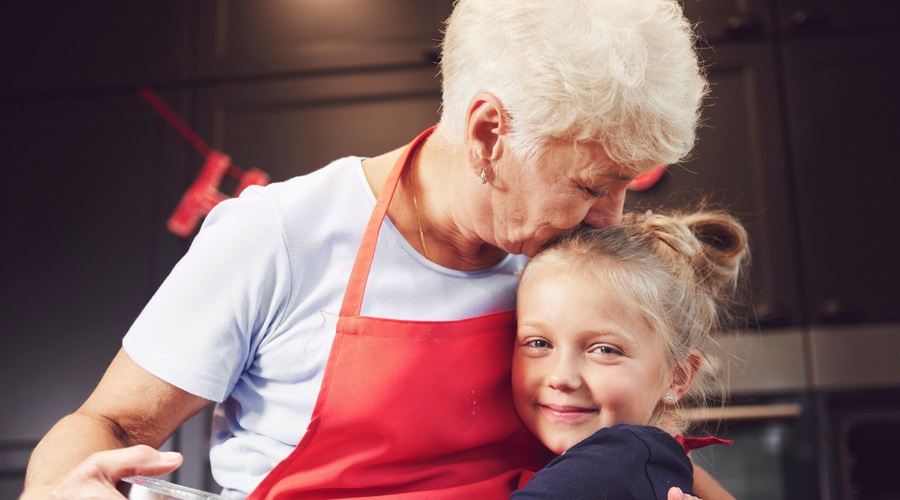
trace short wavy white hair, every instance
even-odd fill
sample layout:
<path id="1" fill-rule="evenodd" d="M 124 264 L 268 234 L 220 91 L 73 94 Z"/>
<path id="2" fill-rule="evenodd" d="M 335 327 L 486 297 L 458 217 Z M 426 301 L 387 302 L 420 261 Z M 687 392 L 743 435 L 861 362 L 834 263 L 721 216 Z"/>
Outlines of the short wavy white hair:
<path id="1" fill-rule="evenodd" d="M 695 47 L 695 34 L 676 0 L 458 0 L 447 22 L 440 66 L 443 79 L 441 132 L 450 145 L 462 145 L 467 108 L 476 91 L 490 92 L 501 101 L 510 123 L 510 146 L 516 156 L 523 159 L 536 158 L 551 139 L 601 143 L 612 160 L 640 172 L 654 165 L 676 163 L 688 154 L 694 145 L 702 100 L 708 87 Z"/>

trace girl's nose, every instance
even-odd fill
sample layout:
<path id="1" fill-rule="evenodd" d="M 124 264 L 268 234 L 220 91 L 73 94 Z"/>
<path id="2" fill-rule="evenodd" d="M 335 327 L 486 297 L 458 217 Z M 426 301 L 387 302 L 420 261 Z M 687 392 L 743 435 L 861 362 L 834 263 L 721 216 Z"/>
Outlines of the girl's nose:
<path id="1" fill-rule="evenodd" d="M 547 382 L 549 387 L 562 391 L 569 391 L 577 389 L 581 386 L 581 377 L 579 373 L 575 362 L 571 360 L 559 357 L 553 364 L 547 378 Z"/>

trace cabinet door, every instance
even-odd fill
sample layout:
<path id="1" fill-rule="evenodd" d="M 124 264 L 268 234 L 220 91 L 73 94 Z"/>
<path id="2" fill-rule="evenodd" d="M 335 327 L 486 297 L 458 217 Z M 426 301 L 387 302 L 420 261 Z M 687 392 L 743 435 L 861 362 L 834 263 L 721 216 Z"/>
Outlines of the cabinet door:
<path id="1" fill-rule="evenodd" d="M 90 2 L 12 2 L 5 6 L 0 21 L 0 51 L 2 55 L 4 74 L 0 82 L 0 94 L 25 94 L 89 89 L 185 80 L 192 75 L 194 2 L 179 0 L 155 0 L 151 2 L 122 2 L 115 0 L 94 0 Z"/>
<path id="2" fill-rule="evenodd" d="M 784 55 L 796 200 L 801 224 L 799 233 L 807 313 L 814 322 L 900 321 L 900 260 L 896 257 L 900 242 L 897 204 L 900 169 L 896 164 L 900 154 L 900 77 L 900 33 L 882 35 L 795 39 L 784 42 Z"/>
<path id="3" fill-rule="evenodd" d="M 0 498 L 18 497 L 27 454 L 14 450 L 30 450 L 58 419 L 77 409 L 88 396 L 119 347 L 123 335 L 181 251 L 183 242 L 164 232 L 168 207 L 177 201 L 178 180 L 186 159 L 184 142 L 133 92 L 100 96 L 6 103 L 0 119 L 0 135 L 5 191 L 0 221 L 3 284 L 0 288 L 0 313 L 3 319 L 4 361 L 0 365 L 0 379 L 7 382 L 0 387 L 0 454 L 4 455 L 0 480 Z M 178 93 L 163 94 L 178 109 L 186 108 L 184 97 Z"/>
<path id="4" fill-rule="evenodd" d="M 355 69 L 416 64 L 434 59 L 442 25 L 450 11 L 451 0 L 399 0 L 375 2 L 368 0 L 339 0 L 317 1 L 275 0 L 263 2 L 246 2 L 230 0 L 200 3 L 199 30 L 199 72 L 202 77 L 216 77 L 330 70 Z"/>
<path id="5" fill-rule="evenodd" d="M 797 282 L 788 178 L 785 169 L 780 121 L 773 44 L 761 43 L 723 44 L 701 52 L 709 67 L 711 92 L 703 111 L 703 123 L 699 131 L 699 139 L 691 158 L 682 164 L 671 166 L 659 184 L 645 191 L 629 193 L 626 209 L 691 206 L 703 198 L 731 211 L 745 223 L 751 239 L 752 261 L 751 274 L 751 298 L 741 311 L 751 321 L 770 326 L 799 325 Z"/>
<path id="6" fill-rule="evenodd" d="M 212 146 L 231 156 L 234 163 L 243 168 L 256 167 L 269 173 L 274 182 L 313 171 L 340 157 L 352 155 L 374 156 L 406 144 L 420 132 L 439 121 L 440 85 L 433 65 L 425 65 L 420 69 L 312 77 L 263 83 L 223 85 L 199 94 L 201 134 L 211 138 Z"/>

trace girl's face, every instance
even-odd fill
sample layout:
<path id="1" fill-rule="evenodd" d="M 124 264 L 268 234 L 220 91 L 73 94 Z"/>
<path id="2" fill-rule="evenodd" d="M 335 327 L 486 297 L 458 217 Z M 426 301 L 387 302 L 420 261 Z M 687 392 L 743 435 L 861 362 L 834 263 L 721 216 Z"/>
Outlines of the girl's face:
<path id="1" fill-rule="evenodd" d="M 602 428 L 621 423 L 648 425 L 655 409 L 667 391 L 669 377 L 665 373 L 664 346 L 659 334 L 653 331 L 643 316 L 617 298 L 615 290 L 597 283 L 580 269 L 547 266 L 529 271 L 530 278 L 523 282 L 518 291 L 518 330 L 512 365 L 513 392 L 517 409 L 526 426 L 552 451 L 559 454 Z"/>

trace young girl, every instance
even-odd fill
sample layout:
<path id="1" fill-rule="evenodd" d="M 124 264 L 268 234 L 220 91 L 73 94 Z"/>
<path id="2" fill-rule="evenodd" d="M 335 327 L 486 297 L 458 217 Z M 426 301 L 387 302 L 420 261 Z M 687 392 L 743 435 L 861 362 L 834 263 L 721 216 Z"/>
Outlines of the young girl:
<path id="1" fill-rule="evenodd" d="M 685 405 L 701 405 L 718 390 L 702 350 L 711 346 L 710 331 L 721 327 L 730 301 L 735 298 L 739 273 L 748 255 L 746 231 L 736 219 L 722 212 L 702 211 L 676 214 L 627 214 L 619 227 L 588 229 L 571 234 L 540 252 L 525 268 L 518 291 L 518 331 L 512 367 L 515 404 L 525 424 L 550 450 L 560 455 L 513 494 L 513 498 L 664 498 L 672 485 L 691 493 L 693 469 L 686 451 L 694 441 L 673 438 L 685 430 L 686 421 L 679 411 Z"/>

